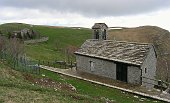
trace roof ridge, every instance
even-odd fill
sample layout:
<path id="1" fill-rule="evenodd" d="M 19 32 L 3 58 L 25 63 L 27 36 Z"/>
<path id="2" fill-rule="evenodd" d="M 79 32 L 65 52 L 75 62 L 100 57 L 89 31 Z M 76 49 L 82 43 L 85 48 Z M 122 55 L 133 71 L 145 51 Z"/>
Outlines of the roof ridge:
<path id="1" fill-rule="evenodd" d="M 141 44 L 145 45 L 143 44 L 148 45 L 152 45 L 152 43 L 145 43 L 137 42 L 127 41 L 123 41 L 111 40 L 102 40 L 103 41 L 118 42 L 119 43 L 129 43 L 136 44 L 140 44 L 143 45 Z M 101 40 L 95 39 L 88 39 L 85 41 L 101 41 Z"/>

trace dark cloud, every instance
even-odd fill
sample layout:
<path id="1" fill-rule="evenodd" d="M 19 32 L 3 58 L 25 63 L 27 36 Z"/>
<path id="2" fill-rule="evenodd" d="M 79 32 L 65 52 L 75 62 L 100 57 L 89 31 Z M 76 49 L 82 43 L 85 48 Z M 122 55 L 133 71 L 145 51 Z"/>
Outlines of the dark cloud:
<path id="1" fill-rule="evenodd" d="M 70 12 L 79 13 L 86 16 L 95 16 L 93 17 L 100 16 L 121 16 L 134 14 L 138 14 L 143 13 L 150 12 L 164 8 L 170 7 L 170 0 L 0 0 L 0 7 L 11 7 L 20 8 L 37 9 L 42 11 L 51 12 L 59 11 L 60 12 Z"/>

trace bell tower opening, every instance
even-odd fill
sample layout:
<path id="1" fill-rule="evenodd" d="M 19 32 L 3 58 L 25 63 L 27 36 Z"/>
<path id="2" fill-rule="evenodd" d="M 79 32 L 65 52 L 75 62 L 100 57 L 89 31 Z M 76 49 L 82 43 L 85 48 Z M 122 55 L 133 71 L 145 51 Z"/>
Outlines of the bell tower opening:
<path id="1" fill-rule="evenodd" d="M 93 39 L 104 40 L 108 39 L 107 38 L 107 36 L 108 26 L 104 23 L 95 23 L 93 27 L 92 26 L 93 32 Z"/>

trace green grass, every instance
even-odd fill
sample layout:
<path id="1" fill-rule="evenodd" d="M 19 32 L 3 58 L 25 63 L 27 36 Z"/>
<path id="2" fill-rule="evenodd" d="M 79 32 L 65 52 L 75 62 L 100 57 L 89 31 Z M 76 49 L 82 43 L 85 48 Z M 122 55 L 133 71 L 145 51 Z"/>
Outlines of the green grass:
<path id="1" fill-rule="evenodd" d="M 33 86 L 33 83 L 25 79 L 24 76 L 26 73 L 19 72 L 12 69 L 7 66 L 6 66 L 4 62 L 2 63 L 1 61 L 0 66 L 0 73 L 1 71 L 0 80 L 0 103 L 6 102 L 19 103 L 28 103 L 32 102 L 41 103 L 69 103 L 67 102 L 72 103 L 99 103 L 103 101 L 104 100 L 98 99 L 94 99 L 91 97 L 87 95 L 65 91 L 59 90 L 55 91 L 54 88 L 46 87 L 40 85 L 34 84 Z M 35 78 L 45 78 L 40 75 L 31 75 Z M 80 100 L 75 98 L 73 97 L 78 97 L 82 99 Z"/>
<path id="2" fill-rule="evenodd" d="M 144 97 L 139 96 L 139 98 L 135 98 L 133 94 L 127 93 L 124 92 L 116 89 L 110 88 L 103 86 L 95 84 L 85 81 L 84 81 L 77 79 L 64 76 L 60 75 L 59 75 L 56 73 L 45 70 L 41 70 L 41 73 L 46 75 L 46 77 L 50 78 L 56 81 L 62 82 L 63 83 L 67 83 L 71 84 L 76 87 L 77 91 L 82 94 L 87 95 L 94 98 L 109 98 L 107 99 L 112 100 L 116 102 L 117 103 L 140 103 L 139 100 L 139 99 Z M 145 101 L 142 102 L 147 103 L 151 103 L 156 100 L 150 99 L 146 99 L 145 97 Z M 159 100 L 158 103 L 160 102 Z"/>
<path id="3" fill-rule="evenodd" d="M 66 28 L 59 28 L 44 26 L 35 26 L 35 25 L 31 27 L 27 24 L 15 23 L 6 23 L 8 24 L 4 24 L 0 25 L 0 29 L 3 33 L 7 34 L 7 32 L 10 32 L 23 29 L 24 28 L 31 28 L 41 34 L 41 36 L 48 36 L 49 38 L 49 40 L 47 42 L 35 44 L 25 45 L 25 51 L 28 57 L 31 57 L 32 59 L 41 60 L 53 61 L 56 60 L 66 60 L 66 56 L 65 55 L 66 53 L 57 49 L 64 49 L 70 46 L 76 47 L 76 48 L 80 47 L 85 40 L 91 38 L 92 32 L 90 29 L 86 29 L 84 28 L 80 29 Z M 74 58 L 73 59 L 74 61 Z"/>
<path id="4" fill-rule="evenodd" d="M 0 31 L 4 34 L 8 34 L 8 32 L 11 32 L 20 30 L 26 28 L 30 28 L 32 27 L 28 24 L 18 23 L 8 23 L 0 25 Z"/>
<path id="5" fill-rule="evenodd" d="M 66 60 L 65 52 L 58 50 L 57 49 L 57 48 L 61 48 L 64 49 L 68 47 L 69 46 L 73 46 L 77 48 L 80 47 L 83 42 L 87 39 L 91 37 L 91 30 L 87 29 L 83 29 L 77 30 L 79 29 L 65 28 L 54 28 L 39 26 L 34 26 L 34 30 L 35 29 L 40 32 L 43 36 L 48 36 L 49 38 L 49 40 L 48 41 L 43 43 L 30 45 L 26 45 L 26 52 L 29 57 L 40 60 L 50 60 L 48 61 L 57 60 Z"/>
<path id="6" fill-rule="evenodd" d="M 65 103 L 102 103 L 108 99 L 114 101 L 113 103 L 140 103 L 140 99 L 144 97 L 135 98 L 133 94 L 123 92 L 119 90 L 114 89 L 84 81 L 69 77 L 57 74 L 56 73 L 45 70 L 41 70 L 41 74 L 39 75 L 31 75 L 35 78 L 49 78 L 53 80 L 57 83 L 59 82 L 62 83 L 69 84 L 73 85 L 76 89 L 77 92 L 75 93 L 63 90 L 59 90 L 55 91 L 52 87 L 46 87 L 36 84 L 33 85 L 33 83 L 25 79 L 24 76 L 26 73 L 19 72 L 12 69 L 7 66 L 3 63 L 1 61 L 0 66 L 0 73 L 1 71 L 0 80 L 0 102 L 15 102 L 20 103 L 24 102 L 25 103 L 29 102 L 46 103 L 54 103 L 58 102 Z M 145 98 L 144 103 L 151 103 L 156 100 L 154 100 Z M 44 73 L 45 77 L 41 75 Z M 74 97 L 78 97 L 80 99 L 78 99 Z M 158 103 L 162 103 L 159 100 Z"/>

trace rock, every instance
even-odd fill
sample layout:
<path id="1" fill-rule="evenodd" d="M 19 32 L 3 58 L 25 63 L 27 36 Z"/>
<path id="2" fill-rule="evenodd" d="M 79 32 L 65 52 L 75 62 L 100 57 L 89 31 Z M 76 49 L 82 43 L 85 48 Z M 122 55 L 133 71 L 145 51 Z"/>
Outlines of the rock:
<path id="1" fill-rule="evenodd" d="M 140 102 L 143 102 L 145 100 L 139 99 Z"/>
<path id="2" fill-rule="evenodd" d="M 69 84 L 70 88 L 71 86 L 72 91 L 76 91 L 76 89 L 73 85 Z"/>
<path id="3" fill-rule="evenodd" d="M 137 98 L 139 97 L 135 95 L 134 97 Z"/>
<path id="4" fill-rule="evenodd" d="M 44 76 L 46 75 L 42 74 L 43 77 L 46 77 Z"/>

